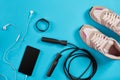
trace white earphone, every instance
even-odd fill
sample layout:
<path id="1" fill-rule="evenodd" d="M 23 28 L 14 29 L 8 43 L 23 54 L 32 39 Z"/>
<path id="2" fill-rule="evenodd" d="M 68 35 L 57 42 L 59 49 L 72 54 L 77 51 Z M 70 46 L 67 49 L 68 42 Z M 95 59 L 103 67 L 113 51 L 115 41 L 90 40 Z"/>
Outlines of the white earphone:
<path id="1" fill-rule="evenodd" d="M 30 9 L 29 18 L 31 18 L 34 13 L 34 12 L 35 11 L 31 10 Z"/>
<path id="2" fill-rule="evenodd" d="M 11 24 L 8 24 L 4 25 L 2 29 L 5 31 L 6 31 L 8 26 L 11 26 Z M 16 43 L 20 38 L 20 35 L 19 33 L 16 39 Z"/>
<path id="3" fill-rule="evenodd" d="M 32 10 L 30 10 L 30 14 L 33 14 L 35 12 Z"/>
<path id="4" fill-rule="evenodd" d="M 13 66 L 15 65 L 13 65 L 7 60 L 7 56 L 9 52 L 15 45 L 17 43 L 21 36 L 20 32 L 17 37 L 15 42 L 5 51 L 3 59 L 6 63 L 7 64 L 15 71 L 15 80 L 16 80 L 16 72 L 17 72 L 15 67 Z M 33 10 L 30 10 L 28 20 L 28 25 L 26 29 L 25 36 L 27 34 L 29 25 L 30 23 L 31 17 L 33 16 L 34 12 Z M 12 25 L 13 26 L 12 24 L 6 24 L 6 25 L 2 27 L 2 30 L 6 31 L 8 27 Z M 0 75 L 1 76 L 4 78 L 6 79 L 4 80 L 8 80 L 6 76 L 2 75 Z M 27 75 L 26 75 L 24 80 L 26 80 L 27 79 Z M 24 41 L 24 37 L 25 37 L 24 35 L 23 39 Z"/>
<path id="5" fill-rule="evenodd" d="M 4 25 L 2 29 L 5 30 L 7 30 L 7 27 L 10 26 L 11 26 L 11 24 L 7 24 L 5 25 Z"/>

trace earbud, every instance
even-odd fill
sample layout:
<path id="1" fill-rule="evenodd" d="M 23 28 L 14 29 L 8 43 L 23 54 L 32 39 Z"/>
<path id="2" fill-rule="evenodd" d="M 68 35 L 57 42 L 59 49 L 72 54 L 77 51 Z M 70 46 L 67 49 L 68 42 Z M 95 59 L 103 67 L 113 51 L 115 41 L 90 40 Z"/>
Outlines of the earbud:
<path id="1" fill-rule="evenodd" d="M 35 12 L 32 10 L 30 10 L 30 14 L 33 14 Z"/>
<path id="2" fill-rule="evenodd" d="M 2 29 L 5 31 L 6 31 L 8 26 L 11 26 L 11 24 L 6 24 L 5 27 L 4 25 Z M 19 40 L 21 35 L 19 33 L 16 39 L 16 42 Z"/>
<path id="3" fill-rule="evenodd" d="M 12 24 L 5 24 L 7 25 L 3 26 L 4 27 L 1 29 L 6 30 L 8 29 L 6 28 Z"/>
<path id="4" fill-rule="evenodd" d="M 33 10 L 30 10 L 30 13 L 29 18 L 31 18 L 34 12 Z"/>

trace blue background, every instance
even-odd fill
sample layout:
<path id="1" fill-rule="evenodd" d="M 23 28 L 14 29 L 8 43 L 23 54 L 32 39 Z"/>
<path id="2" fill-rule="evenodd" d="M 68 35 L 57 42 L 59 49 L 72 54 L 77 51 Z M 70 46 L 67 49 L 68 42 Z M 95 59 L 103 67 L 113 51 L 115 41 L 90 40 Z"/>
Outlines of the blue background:
<path id="1" fill-rule="evenodd" d="M 102 32 L 107 35 L 111 37 L 113 37 L 118 41 L 120 42 L 120 37 L 118 36 L 110 30 L 96 23 L 90 18 L 89 13 L 89 9 L 93 6 L 104 6 L 114 11 L 119 14 L 120 14 L 120 10 L 119 5 L 120 7 L 120 1 L 118 0 L 67 0 L 0 0 L 0 73 L 6 75 L 8 78 L 8 80 L 14 80 L 14 72 L 9 65 L 8 65 L 4 62 L 2 58 L 3 58 L 4 51 L 14 42 L 19 32 L 21 33 L 21 37 L 19 41 L 14 48 L 15 48 L 13 51 L 9 52 L 8 56 L 9 62 L 13 64 L 17 70 L 18 70 L 22 57 L 24 53 L 25 47 L 28 45 L 32 46 L 41 50 L 41 52 L 38 58 L 37 63 L 33 72 L 32 76 L 27 78 L 27 80 L 68 80 L 64 73 L 62 68 L 64 60 L 67 55 L 66 53 L 61 59 L 52 76 L 49 78 L 46 77 L 46 73 L 57 52 L 61 51 L 64 47 L 59 45 L 55 45 L 41 42 L 40 39 L 43 36 L 56 38 L 60 39 L 64 39 L 79 46 L 79 47 L 88 49 L 90 51 L 97 61 L 98 65 L 98 69 L 96 74 L 95 75 L 92 79 L 93 80 L 120 80 L 120 61 L 118 60 L 113 60 L 109 59 L 100 53 L 92 49 L 85 44 L 79 36 L 79 32 L 78 32 L 81 25 L 85 24 L 89 24 L 94 26 L 100 30 Z M 50 21 L 51 25 L 48 31 L 44 33 L 36 31 L 35 26 L 35 22 L 41 18 L 45 18 Z M 74 63 L 73 67 L 71 71 L 72 73 L 77 75 L 81 73 L 85 68 L 88 64 L 88 62 L 86 59 L 81 61 L 82 60 L 78 59 L 73 62 Z M 22 42 L 22 39 L 24 35 L 27 25 L 28 17 L 30 9 L 36 11 L 31 20 L 27 35 L 26 36 L 24 42 Z M 8 31 L 3 31 L 2 28 L 6 23 L 10 23 L 14 25 L 17 29 L 12 28 L 14 27 L 9 27 Z M 17 80 L 23 80 L 25 76 L 26 75 L 20 74 L 22 73 L 17 72 Z M 0 79 L 3 80 L 1 77 Z"/>

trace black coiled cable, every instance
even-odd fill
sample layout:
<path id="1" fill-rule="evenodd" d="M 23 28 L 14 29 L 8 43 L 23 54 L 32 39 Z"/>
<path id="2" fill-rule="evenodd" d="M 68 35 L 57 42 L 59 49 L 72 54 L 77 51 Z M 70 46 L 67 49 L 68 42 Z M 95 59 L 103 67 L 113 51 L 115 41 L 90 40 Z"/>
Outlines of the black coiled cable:
<path id="1" fill-rule="evenodd" d="M 71 80 L 90 80 L 95 74 L 97 70 L 97 63 L 93 56 L 90 54 L 90 52 L 84 49 L 82 49 L 74 45 L 75 44 L 67 43 L 73 46 L 75 47 L 67 48 L 65 49 L 60 52 L 61 55 L 63 52 L 70 51 L 71 49 L 71 51 L 65 60 L 63 67 L 64 72 L 67 77 Z M 79 58 L 77 57 L 82 57 L 87 58 L 91 61 L 90 62 L 88 66 L 84 72 L 78 77 L 76 77 L 70 73 L 70 68 L 71 64 L 74 59 Z M 83 76 L 88 70 L 91 66 L 92 64 L 92 71 L 90 75 L 86 78 L 82 78 Z"/>

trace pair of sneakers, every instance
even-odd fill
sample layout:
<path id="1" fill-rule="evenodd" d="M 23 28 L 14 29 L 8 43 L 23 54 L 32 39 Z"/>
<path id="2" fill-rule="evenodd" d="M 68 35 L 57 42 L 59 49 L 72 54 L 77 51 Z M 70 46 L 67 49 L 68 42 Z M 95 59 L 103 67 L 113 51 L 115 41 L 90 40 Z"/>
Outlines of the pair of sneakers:
<path id="1" fill-rule="evenodd" d="M 79 32 L 81 37 L 86 44 L 93 48 L 97 50 L 106 56 L 112 59 L 120 59 L 120 46 L 116 40 L 105 35 L 95 28 L 89 25 L 83 25 L 80 30 Z M 105 26 L 113 31 L 120 36 L 120 16 L 116 14 L 110 10 L 104 7 L 96 6 L 94 7 L 92 7 L 90 11 L 90 15 L 92 19 L 100 24 Z"/>

